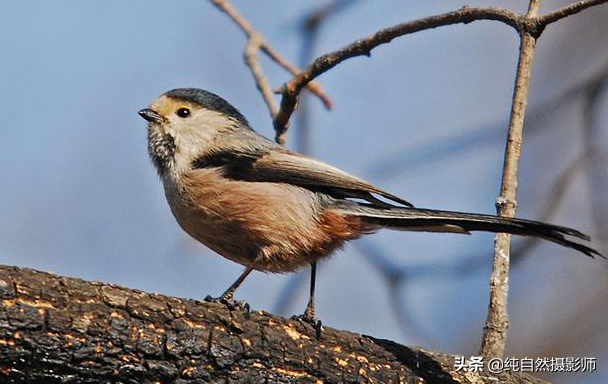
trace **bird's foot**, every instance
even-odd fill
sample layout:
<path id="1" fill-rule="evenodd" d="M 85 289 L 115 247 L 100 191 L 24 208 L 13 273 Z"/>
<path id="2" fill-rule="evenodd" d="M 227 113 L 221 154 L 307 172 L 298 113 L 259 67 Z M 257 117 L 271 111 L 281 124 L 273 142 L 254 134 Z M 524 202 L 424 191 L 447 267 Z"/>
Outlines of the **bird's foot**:
<path id="1" fill-rule="evenodd" d="M 317 339 L 320 339 L 322 335 L 323 326 L 321 320 L 317 318 L 312 315 L 305 313 L 302 315 L 295 315 L 291 317 L 291 320 L 295 320 L 310 324 L 314 329 L 315 330 L 315 334 Z"/>
<path id="2" fill-rule="evenodd" d="M 251 309 L 249 304 L 243 300 L 235 300 L 231 295 L 227 296 L 213 297 L 209 295 L 204 298 L 204 302 L 216 303 L 225 305 L 231 310 L 243 310 L 250 314 Z"/>

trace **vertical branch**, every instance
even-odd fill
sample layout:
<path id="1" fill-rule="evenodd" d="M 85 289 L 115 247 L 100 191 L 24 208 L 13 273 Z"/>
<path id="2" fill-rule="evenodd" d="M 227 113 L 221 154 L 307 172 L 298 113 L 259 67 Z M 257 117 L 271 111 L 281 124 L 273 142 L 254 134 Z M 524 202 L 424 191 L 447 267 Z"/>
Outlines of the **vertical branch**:
<path id="1" fill-rule="evenodd" d="M 498 216 L 511 217 L 515 215 L 517 205 L 516 198 L 518 183 L 518 170 L 522 144 L 524 119 L 530 83 L 531 71 L 535 50 L 537 36 L 532 34 L 529 30 L 524 28 L 520 32 L 520 50 L 510 117 L 508 138 L 506 146 L 500 195 L 496 202 Z M 509 322 L 507 309 L 508 293 L 508 278 L 510 262 L 510 234 L 498 233 L 495 238 L 494 257 L 494 263 L 490 281 L 490 299 L 484 332 L 479 354 L 488 357 L 502 357 L 505 349 Z M 532 18 L 537 15 L 541 0 L 530 0 L 526 18 Z"/>

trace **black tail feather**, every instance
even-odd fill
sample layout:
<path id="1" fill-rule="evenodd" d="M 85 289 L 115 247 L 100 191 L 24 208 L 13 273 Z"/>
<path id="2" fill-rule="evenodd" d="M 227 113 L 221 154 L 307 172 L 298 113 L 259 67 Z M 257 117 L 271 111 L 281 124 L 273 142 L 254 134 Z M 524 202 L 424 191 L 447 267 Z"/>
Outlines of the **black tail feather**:
<path id="1" fill-rule="evenodd" d="M 374 225 L 402 230 L 452 232 L 475 231 L 500 232 L 518 235 L 539 237 L 576 250 L 592 258 L 596 256 L 607 258 L 594 249 L 566 238 L 566 236 L 570 236 L 587 241 L 591 240 L 588 236 L 572 228 L 548 224 L 536 221 L 514 218 L 506 218 L 490 215 L 412 208 L 392 208 L 388 209 L 378 208 L 363 204 L 352 202 L 345 204 L 340 204 L 339 209 L 353 215 L 361 217 L 365 222 Z"/>

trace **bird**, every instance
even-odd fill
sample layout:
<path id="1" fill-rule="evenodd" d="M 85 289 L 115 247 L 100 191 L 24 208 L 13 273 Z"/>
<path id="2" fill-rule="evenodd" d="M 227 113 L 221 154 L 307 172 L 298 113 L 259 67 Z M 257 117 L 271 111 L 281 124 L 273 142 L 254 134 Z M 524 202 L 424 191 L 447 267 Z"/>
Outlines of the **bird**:
<path id="1" fill-rule="evenodd" d="M 170 209 L 180 227 L 192 237 L 220 255 L 245 267 L 242 273 L 217 300 L 225 302 L 234 301 L 234 292 L 253 270 L 280 273 L 293 272 L 307 265 L 311 266 L 310 296 L 302 319 L 315 321 L 315 286 L 317 261 L 332 254 L 347 242 L 384 228 L 405 231 L 441 232 L 467 234 L 473 231 L 498 232 L 537 237 L 571 248 L 592 258 L 596 256 L 605 257 L 596 250 L 572 239 L 590 240 L 588 236 L 574 229 L 525 219 L 500 217 L 491 215 L 417 208 L 408 201 L 381 189 L 364 180 L 321 161 L 287 149 L 253 130 L 244 116 L 226 100 L 209 91 L 193 88 L 179 88 L 165 92 L 138 113 L 148 124 L 148 152 L 162 182 Z"/>

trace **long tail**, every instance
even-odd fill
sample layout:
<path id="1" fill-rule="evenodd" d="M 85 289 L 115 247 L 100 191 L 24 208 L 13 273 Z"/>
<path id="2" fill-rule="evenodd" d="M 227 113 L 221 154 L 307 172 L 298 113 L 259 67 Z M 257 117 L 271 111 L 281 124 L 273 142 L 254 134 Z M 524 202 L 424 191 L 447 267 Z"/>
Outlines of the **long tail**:
<path id="1" fill-rule="evenodd" d="M 365 204 L 343 201 L 342 204 L 338 204 L 335 208 L 347 214 L 360 217 L 366 223 L 374 226 L 391 228 L 399 230 L 416 231 L 463 233 L 467 234 L 472 231 L 501 232 L 519 235 L 539 237 L 574 249 L 591 257 L 597 256 L 607 259 L 596 250 L 574 241 L 569 240 L 565 236 L 571 236 L 583 240 L 590 241 L 589 236 L 570 228 L 548 224 L 536 221 L 513 218 L 506 218 L 490 215 L 412 208 L 377 208 Z"/>

